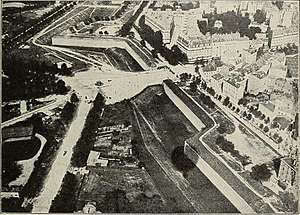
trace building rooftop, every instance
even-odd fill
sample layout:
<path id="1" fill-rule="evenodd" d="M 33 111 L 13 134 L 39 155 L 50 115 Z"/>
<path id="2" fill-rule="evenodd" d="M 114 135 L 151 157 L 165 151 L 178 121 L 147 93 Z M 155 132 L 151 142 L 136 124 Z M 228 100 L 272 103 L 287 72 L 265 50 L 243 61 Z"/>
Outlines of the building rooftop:
<path id="1" fill-rule="evenodd" d="M 215 73 L 217 74 L 212 75 L 212 79 L 213 78 L 218 81 L 224 78 L 224 76 L 219 73 Z"/>
<path id="2" fill-rule="evenodd" d="M 265 102 L 267 103 L 262 103 L 261 105 L 273 112 L 274 112 L 275 108 L 275 104 L 274 104 L 271 102 Z"/>
<path id="3" fill-rule="evenodd" d="M 12 127 L 4 128 L 2 131 L 2 139 L 16 138 L 23 137 L 27 137 L 33 135 L 33 126 L 25 126 L 21 127 Z"/>
<path id="4" fill-rule="evenodd" d="M 210 37 L 212 38 L 212 42 L 216 42 L 231 41 L 235 41 L 250 40 L 246 37 L 241 37 L 239 33 L 233 33 L 229 34 L 214 34 Z"/>
<path id="5" fill-rule="evenodd" d="M 251 74 L 254 76 L 258 78 L 258 79 L 262 79 L 266 77 L 267 75 L 268 74 L 264 72 L 259 70 L 260 71 L 257 71 Z"/>
<path id="6" fill-rule="evenodd" d="M 233 86 L 237 88 L 239 88 L 241 86 L 241 82 L 245 80 L 246 79 L 242 76 L 238 75 L 239 76 L 232 77 L 226 80 L 226 82 L 227 82 Z"/>

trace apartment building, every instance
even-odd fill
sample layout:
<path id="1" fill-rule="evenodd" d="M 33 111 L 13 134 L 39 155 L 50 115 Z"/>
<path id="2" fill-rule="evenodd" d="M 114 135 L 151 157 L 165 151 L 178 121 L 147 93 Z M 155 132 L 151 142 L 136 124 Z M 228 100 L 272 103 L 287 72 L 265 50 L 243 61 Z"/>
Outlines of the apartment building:
<path id="1" fill-rule="evenodd" d="M 223 94 L 224 94 L 229 97 L 230 101 L 234 104 L 237 105 L 239 100 L 242 98 L 243 98 L 246 85 L 246 80 L 244 77 L 240 76 L 235 76 L 237 77 L 232 77 L 223 82 Z"/>

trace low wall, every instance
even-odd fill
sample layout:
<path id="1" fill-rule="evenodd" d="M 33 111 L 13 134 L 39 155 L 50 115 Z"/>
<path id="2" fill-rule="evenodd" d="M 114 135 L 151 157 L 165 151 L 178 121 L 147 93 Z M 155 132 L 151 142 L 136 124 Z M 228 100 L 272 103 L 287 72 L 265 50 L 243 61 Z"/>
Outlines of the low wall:
<path id="1" fill-rule="evenodd" d="M 166 83 L 163 83 L 163 87 L 165 92 L 167 95 L 171 100 L 180 110 L 188 119 L 195 127 L 196 129 L 200 131 L 201 129 L 205 127 L 205 126 L 202 122 L 190 109 L 174 92 L 168 87 Z"/>
<path id="2" fill-rule="evenodd" d="M 238 210 L 242 213 L 256 213 L 243 198 L 225 181 L 209 164 L 204 161 L 201 157 L 190 145 L 185 142 L 184 149 L 184 151 L 188 158 L 191 159 L 196 166 L 218 189 L 236 208 Z"/>
<path id="3" fill-rule="evenodd" d="M 52 38 L 52 45 L 62 46 L 81 47 L 105 48 L 110 48 L 114 47 L 124 49 L 135 59 L 144 70 L 149 70 L 150 68 L 149 67 L 132 48 L 127 44 L 126 40 L 121 38 L 103 37 L 73 37 L 59 36 L 55 36 L 53 37 Z"/>
<path id="4" fill-rule="evenodd" d="M 217 188 L 241 213 L 256 213 L 249 205 L 229 184 L 219 175 L 217 171 L 212 168 L 187 142 L 185 142 L 184 147 L 184 152 L 188 158 L 192 160 L 197 167 Z M 174 83 L 169 80 L 165 80 L 163 83 L 163 87 L 165 92 L 170 99 L 196 128 L 199 131 L 201 131 L 203 127 L 212 128 L 214 123 L 210 117 L 204 114 L 200 112 L 204 110 L 197 110 L 193 103 L 195 101 L 190 101 L 185 94 L 181 94 L 181 90 L 178 86 L 174 86 Z M 206 125 L 206 127 L 198 117 L 202 117 Z M 180 99 L 182 99 L 190 106 L 188 106 Z M 207 116 L 210 120 L 206 118 Z M 191 138 L 196 138 L 195 136 Z M 217 163 L 217 158 L 215 158 Z M 175 93 L 172 91 L 176 91 Z M 209 151 L 206 153 L 210 153 Z M 178 97 L 181 96 L 182 98 Z M 195 115 L 198 114 L 199 116 Z"/>

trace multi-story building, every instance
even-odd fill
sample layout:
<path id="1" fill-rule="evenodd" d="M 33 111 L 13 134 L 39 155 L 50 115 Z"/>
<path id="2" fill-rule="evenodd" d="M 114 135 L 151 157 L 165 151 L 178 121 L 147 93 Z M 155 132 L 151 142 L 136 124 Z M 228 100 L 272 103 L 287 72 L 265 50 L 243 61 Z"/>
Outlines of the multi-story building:
<path id="1" fill-rule="evenodd" d="M 238 52 L 240 52 L 244 49 L 245 49 L 249 48 L 250 42 L 250 40 L 246 37 L 240 37 L 240 33 L 232 33 L 230 34 L 216 34 L 212 35 L 211 39 L 212 49 L 212 53 L 213 57 L 220 57 L 224 56 L 228 52 L 237 52 L 236 56 L 239 56 Z"/>
<path id="2" fill-rule="evenodd" d="M 282 24 L 280 25 L 287 27 L 291 27 L 292 25 L 292 23 L 294 15 L 295 12 L 291 10 L 287 10 L 283 12 L 282 19 Z"/>
<path id="3" fill-rule="evenodd" d="M 248 49 L 250 45 L 250 40 L 245 37 L 240 37 L 239 33 L 225 34 L 216 34 L 212 35 L 212 36 L 208 34 L 204 35 L 200 34 L 198 29 L 193 31 L 191 30 L 187 30 L 183 31 L 181 35 L 178 37 L 177 44 L 180 49 L 186 54 L 191 63 L 197 59 L 209 59 L 213 57 L 219 57 L 223 58 L 230 57 L 230 59 L 235 59 L 240 56 L 243 49 Z"/>
<path id="4" fill-rule="evenodd" d="M 180 50 L 187 55 L 188 59 L 189 62 L 193 62 L 198 59 L 208 59 L 212 58 L 212 49 L 211 40 L 209 35 L 203 35 L 196 32 L 198 34 L 191 35 L 186 31 L 185 31 L 178 37 L 177 44 Z"/>
<path id="5" fill-rule="evenodd" d="M 256 61 L 257 51 L 254 47 L 253 49 L 246 49 L 242 50 L 242 53 L 241 53 L 243 61 L 244 62 L 248 64 L 252 64 Z"/>
<path id="6" fill-rule="evenodd" d="M 211 76 L 210 86 L 215 90 L 216 94 L 220 94 L 219 95 L 223 93 L 223 86 L 224 76 L 219 73 L 217 73 Z"/>
<path id="7" fill-rule="evenodd" d="M 285 64 L 287 68 L 287 71 L 290 73 L 291 77 L 296 78 L 298 77 L 298 54 L 294 55 L 289 55 L 285 57 Z"/>
<path id="8" fill-rule="evenodd" d="M 270 101 L 268 101 L 264 103 L 260 103 L 259 105 L 259 109 L 265 116 L 270 118 L 270 120 L 273 120 L 276 116 L 275 107 L 276 107 L 274 103 Z"/>
<path id="9" fill-rule="evenodd" d="M 229 97 L 230 101 L 234 104 L 237 105 L 239 100 L 242 98 L 243 98 L 245 90 L 246 82 L 245 78 L 241 76 L 235 76 L 237 77 L 232 77 L 223 82 L 223 94 L 224 94 Z"/>
<path id="10" fill-rule="evenodd" d="M 281 47 L 287 45 L 288 43 L 297 45 L 298 47 L 299 43 L 299 30 L 298 26 L 293 26 L 288 28 L 284 27 L 277 28 L 273 30 L 272 29 L 271 38 L 271 48 Z"/>
<path id="11" fill-rule="evenodd" d="M 170 35 L 171 23 L 175 12 L 170 9 L 165 9 L 167 10 L 163 11 L 159 8 L 155 10 L 154 10 L 151 8 L 149 8 L 146 13 L 145 16 L 145 24 L 151 27 L 153 31 L 159 31 L 162 33 L 163 39 L 163 43 L 169 43 L 170 41 Z"/>
<path id="12" fill-rule="evenodd" d="M 215 1 L 214 6 L 217 10 L 217 13 L 224 13 L 228 11 L 233 11 L 231 10 L 237 11 L 240 5 L 240 2 L 238 1 Z"/>
<path id="13" fill-rule="evenodd" d="M 266 82 L 268 78 L 266 73 L 265 73 L 261 71 L 257 71 L 249 75 L 248 76 L 247 92 L 248 92 L 252 94 L 256 95 L 260 92 L 262 92 L 266 91 L 267 87 Z"/>
<path id="14" fill-rule="evenodd" d="M 284 157 L 286 158 L 282 158 L 281 161 L 278 176 L 279 181 L 283 183 L 286 186 L 283 188 L 287 189 L 291 189 L 292 192 L 295 193 L 293 188 L 297 186 L 298 182 L 298 171 L 296 168 L 295 169 L 297 160 L 289 157 Z"/>

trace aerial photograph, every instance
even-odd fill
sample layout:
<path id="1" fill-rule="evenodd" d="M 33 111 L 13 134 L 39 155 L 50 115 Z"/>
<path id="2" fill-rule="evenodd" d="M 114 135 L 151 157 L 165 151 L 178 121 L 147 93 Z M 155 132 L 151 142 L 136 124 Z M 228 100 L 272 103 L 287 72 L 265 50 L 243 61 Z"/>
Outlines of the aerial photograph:
<path id="1" fill-rule="evenodd" d="M 295 214 L 299 212 L 299 122 L 298 99 L 299 1 L 243 0 L 176 0 L 151 1 L 97 0 L 2 0 L 1 5 L 2 46 L 1 117 L 1 213 L 207 213 L 290 213 Z"/>

